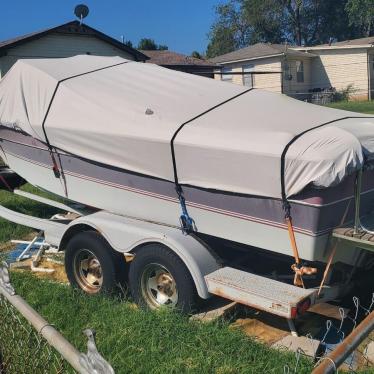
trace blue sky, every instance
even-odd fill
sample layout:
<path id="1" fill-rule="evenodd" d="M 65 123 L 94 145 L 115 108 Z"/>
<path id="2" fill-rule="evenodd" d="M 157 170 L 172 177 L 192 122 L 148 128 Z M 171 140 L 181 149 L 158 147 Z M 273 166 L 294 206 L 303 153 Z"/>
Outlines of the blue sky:
<path id="1" fill-rule="evenodd" d="M 2 0 L 1 12 L 0 41 L 31 32 L 58 25 L 75 19 L 73 10 L 76 5 L 82 2 L 90 7 L 90 13 L 86 19 L 87 24 L 119 40 L 123 34 L 126 40 L 131 40 L 135 46 L 141 37 L 152 37 L 159 44 L 167 44 L 170 50 L 189 54 L 194 50 L 204 52 L 208 43 L 207 34 L 214 19 L 214 6 L 224 0 L 138 0 L 134 1 L 124 0 L 28 0 Z"/>

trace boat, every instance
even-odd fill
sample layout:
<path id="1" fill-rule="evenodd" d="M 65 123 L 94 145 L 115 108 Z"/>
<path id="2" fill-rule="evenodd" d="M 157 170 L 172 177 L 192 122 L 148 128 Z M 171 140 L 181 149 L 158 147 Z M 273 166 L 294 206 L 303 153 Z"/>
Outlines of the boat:
<path id="1" fill-rule="evenodd" d="M 353 199 L 357 172 L 364 169 L 361 196 L 361 214 L 365 215 L 374 210 L 374 172 L 371 166 L 374 156 L 374 117 L 313 105 L 278 94 L 166 69 L 155 65 L 135 62 L 116 57 L 76 56 L 72 58 L 19 60 L 0 82 L 0 155 L 8 167 L 27 182 L 66 199 L 116 214 L 166 225 L 180 227 L 185 230 L 288 256 L 292 255 L 285 216 L 291 212 L 293 227 L 301 258 L 306 261 L 327 262 L 331 233 L 334 228 L 353 220 L 355 208 Z M 353 265 L 359 253 L 354 250 L 337 252 L 336 260 Z"/>

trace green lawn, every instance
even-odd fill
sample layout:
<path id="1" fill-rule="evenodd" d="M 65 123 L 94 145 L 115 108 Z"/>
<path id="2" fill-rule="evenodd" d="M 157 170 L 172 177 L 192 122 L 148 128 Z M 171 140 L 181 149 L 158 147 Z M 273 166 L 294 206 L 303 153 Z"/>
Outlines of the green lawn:
<path id="1" fill-rule="evenodd" d="M 86 350 L 86 343 L 81 331 L 89 326 L 97 331 L 97 342 L 99 349 L 112 365 L 117 373 L 255 373 L 282 373 L 285 365 L 291 365 L 291 373 L 296 362 L 295 355 L 272 350 L 248 337 L 241 332 L 228 327 L 228 323 L 223 321 L 210 323 L 190 322 L 187 317 L 172 311 L 163 310 L 156 312 L 139 310 L 131 303 L 125 299 L 100 296 L 87 296 L 67 286 L 36 278 L 29 274 L 16 272 L 12 274 L 12 281 L 18 293 L 22 296 L 51 323 L 82 351 Z M 298 367 L 298 373 L 311 373 L 312 363 L 303 359 Z"/>
<path id="2" fill-rule="evenodd" d="M 43 218 L 49 217 L 57 212 L 55 208 L 44 205 L 3 190 L 0 190 L 0 203 L 5 207 L 25 214 L 37 216 Z M 0 218 L 0 244 L 13 239 L 20 239 L 32 231 L 30 228 L 15 224 L 4 219 Z M 24 185 L 21 190 L 37 194 L 41 194 L 39 190 L 29 185 Z"/>
<path id="3" fill-rule="evenodd" d="M 374 114 L 374 101 L 342 101 L 340 102 L 328 104 L 328 106 L 333 108 L 350 111 L 357 112 L 361 113 Z"/>

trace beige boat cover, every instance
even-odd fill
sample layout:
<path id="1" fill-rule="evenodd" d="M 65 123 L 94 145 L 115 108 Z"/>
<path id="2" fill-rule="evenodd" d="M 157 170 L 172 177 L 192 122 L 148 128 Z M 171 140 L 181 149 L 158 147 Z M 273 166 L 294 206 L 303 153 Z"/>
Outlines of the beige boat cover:
<path id="1" fill-rule="evenodd" d="M 365 158 L 374 158 L 374 119 L 363 115 L 307 104 L 282 95 L 245 87 L 167 69 L 155 65 L 134 62 L 115 57 L 78 56 L 64 59 L 20 59 L 0 82 L 0 125 L 19 129 L 45 142 L 44 126 L 49 143 L 54 147 L 87 159 L 174 182 L 174 176 L 171 140 L 177 132 L 174 143 L 176 168 L 179 183 L 231 192 L 281 198 L 281 155 L 288 143 L 301 132 L 308 131 L 291 145 L 286 153 L 285 172 L 285 184 L 287 196 L 295 195 L 309 185 L 323 188 L 338 184 L 348 175 L 362 166 Z M 330 122 L 317 129 L 313 128 Z"/>

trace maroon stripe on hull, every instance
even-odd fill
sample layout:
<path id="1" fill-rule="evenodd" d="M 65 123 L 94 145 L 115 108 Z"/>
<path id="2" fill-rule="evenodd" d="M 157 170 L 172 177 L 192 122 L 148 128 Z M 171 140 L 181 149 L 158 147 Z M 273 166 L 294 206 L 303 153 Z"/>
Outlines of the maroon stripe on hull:
<path id="1" fill-rule="evenodd" d="M 340 223 L 349 205 L 349 210 L 346 221 L 352 220 L 354 213 L 353 194 L 354 177 L 349 177 L 339 186 L 323 190 L 309 190 L 295 198 L 301 203 L 291 202 L 292 215 L 296 230 L 313 236 L 325 234 Z M 213 190 L 207 190 L 189 186 L 182 186 L 188 206 L 194 207 L 240 218 L 284 228 L 284 214 L 281 200 L 277 199 L 247 195 L 242 195 Z M 66 174 L 138 193 L 145 194 L 170 201 L 179 202 L 173 182 L 138 174 L 99 163 L 88 161 L 72 155 L 61 153 L 60 158 L 62 170 Z M 43 166 L 51 168 L 51 160 L 49 152 L 45 145 L 29 136 L 7 129 L 0 129 L 1 145 L 4 151 Z M 364 182 L 364 190 L 370 191 L 362 195 L 362 213 L 364 214 L 374 211 L 374 172 L 366 172 Z"/>

